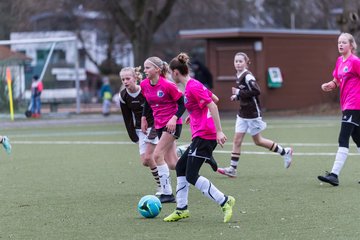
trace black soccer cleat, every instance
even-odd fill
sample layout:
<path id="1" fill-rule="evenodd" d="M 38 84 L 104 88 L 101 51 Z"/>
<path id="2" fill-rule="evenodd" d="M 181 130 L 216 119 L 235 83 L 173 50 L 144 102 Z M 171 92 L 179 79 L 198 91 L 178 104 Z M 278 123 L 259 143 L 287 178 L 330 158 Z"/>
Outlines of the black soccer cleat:
<path id="1" fill-rule="evenodd" d="M 159 196 L 158 197 L 161 203 L 174 203 L 176 202 L 175 198 L 173 194 L 165 195 L 167 194 L 162 194 Z"/>
<path id="2" fill-rule="evenodd" d="M 212 156 L 210 159 L 206 159 L 205 162 L 209 164 L 214 172 L 216 172 L 218 168 L 218 166 L 216 161 Z"/>
<path id="3" fill-rule="evenodd" d="M 320 181 L 328 183 L 332 185 L 333 186 L 338 186 L 339 184 L 338 176 L 336 174 L 332 173 L 329 173 L 327 171 L 325 176 L 318 176 L 318 178 Z"/>

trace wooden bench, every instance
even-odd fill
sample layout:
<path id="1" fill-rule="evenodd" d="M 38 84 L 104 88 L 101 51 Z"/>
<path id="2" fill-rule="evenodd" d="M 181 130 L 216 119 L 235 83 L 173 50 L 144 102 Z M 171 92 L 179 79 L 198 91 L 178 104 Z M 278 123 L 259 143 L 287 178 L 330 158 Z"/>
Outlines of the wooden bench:
<path id="1" fill-rule="evenodd" d="M 76 102 L 77 93 L 76 88 L 66 88 L 61 89 L 45 89 L 42 91 L 41 98 L 41 103 L 44 104 L 49 104 L 50 106 L 50 111 L 53 112 L 57 112 L 58 108 L 59 105 L 65 103 L 72 103 Z M 30 101 L 31 99 L 31 91 L 26 89 L 25 94 L 25 99 Z"/>

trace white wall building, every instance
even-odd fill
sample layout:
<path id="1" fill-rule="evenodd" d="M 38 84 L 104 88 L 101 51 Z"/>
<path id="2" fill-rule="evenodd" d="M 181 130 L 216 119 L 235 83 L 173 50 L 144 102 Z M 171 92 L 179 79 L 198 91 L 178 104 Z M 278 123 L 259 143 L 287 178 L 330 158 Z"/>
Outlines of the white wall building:
<path id="1" fill-rule="evenodd" d="M 77 43 L 77 47 L 79 54 L 80 72 L 90 72 L 96 74 L 100 73 L 94 63 L 90 61 L 88 57 L 84 53 L 83 49 L 86 48 L 91 57 L 99 64 L 106 59 L 106 46 L 98 43 L 97 35 L 95 31 L 81 31 L 85 46 L 82 44 L 80 40 Z M 51 43 L 34 43 L 30 44 L 11 44 L 11 50 L 21 52 L 32 58 L 31 67 L 42 65 L 46 59 L 47 53 L 51 47 Z M 39 39 L 45 38 L 68 37 L 76 36 L 75 32 L 68 31 L 46 31 L 42 32 L 15 32 L 10 34 L 10 40 Z M 73 42 L 60 42 L 56 44 L 52 58 L 52 61 L 64 61 L 69 64 L 74 64 L 75 56 Z M 116 62 L 124 66 L 133 66 L 134 60 L 131 44 L 128 44 L 120 46 L 115 46 L 115 49 L 120 49 L 120 54 L 116 54 L 115 57 Z M 57 69 L 56 73 L 59 73 L 59 69 Z"/>

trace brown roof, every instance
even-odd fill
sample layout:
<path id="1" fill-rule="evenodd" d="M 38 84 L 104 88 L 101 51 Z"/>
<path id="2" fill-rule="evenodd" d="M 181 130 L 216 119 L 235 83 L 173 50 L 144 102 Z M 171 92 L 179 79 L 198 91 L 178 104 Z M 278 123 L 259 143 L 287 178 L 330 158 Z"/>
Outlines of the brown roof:
<path id="1" fill-rule="evenodd" d="M 180 30 L 179 34 L 181 38 L 186 39 L 212 39 L 219 38 L 254 37 L 277 36 L 281 35 L 292 36 L 296 37 L 303 35 L 318 37 L 322 35 L 325 36 L 334 35 L 338 35 L 341 33 L 336 30 L 317 30 L 297 29 L 291 30 L 293 29 L 259 29 L 237 28 L 221 28 L 217 29 L 198 29 L 184 30 Z"/>
<path id="2" fill-rule="evenodd" d="M 21 61 L 27 61 L 31 60 L 31 58 L 26 56 L 25 54 L 18 52 L 11 51 L 8 47 L 2 46 L 0 46 L 0 61 L 6 61 L 10 60 Z"/>

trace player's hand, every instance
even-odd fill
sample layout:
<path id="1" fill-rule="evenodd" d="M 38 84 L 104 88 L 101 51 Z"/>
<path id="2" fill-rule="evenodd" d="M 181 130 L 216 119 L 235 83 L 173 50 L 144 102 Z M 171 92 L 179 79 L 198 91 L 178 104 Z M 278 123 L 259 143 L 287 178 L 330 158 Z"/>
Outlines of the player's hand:
<path id="1" fill-rule="evenodd" d="M 231 101 L 236 101 L 237 99 L 237 95 L 232 95 L 230 98 Z"/>
<path id="2" fill-rule="evenodd" d="M 146 118 L 147 117 L 142 116 L 144 117 L 141 117 L 141 129 L 144 134 L 148 133 L 147 132 L 148 124 Z"/>
<path id="3" fill-rule="evenodd" d="M 227 139 L 227 138 L 223 132 L 221 131 L 219 132 L 217 132 L 217 142 L 222 148 L 225 143 Z"/>
<path id="4" fill-rule="evenodd" d="M 190 124 L 190 116 L 187 116 L 185 119 L 185 123 L 188 124 Z"/>
<path id="5" fill-rule="evenodd" d="M 168 122 L 166 125 L 167 132 L 171 134 L 175 133 L 176 127 L 177 117 L 174 115 Z"/>
<path id="6" fill-rule="evenodd" d="M 330 82 L 325 83 L 321 85 L 321 89 L 326 92 L 332 91 L 333 90 L 337 88 L 335 87 L 337 87 L 335 82 L 334 81 L 330 81 Z"/>

